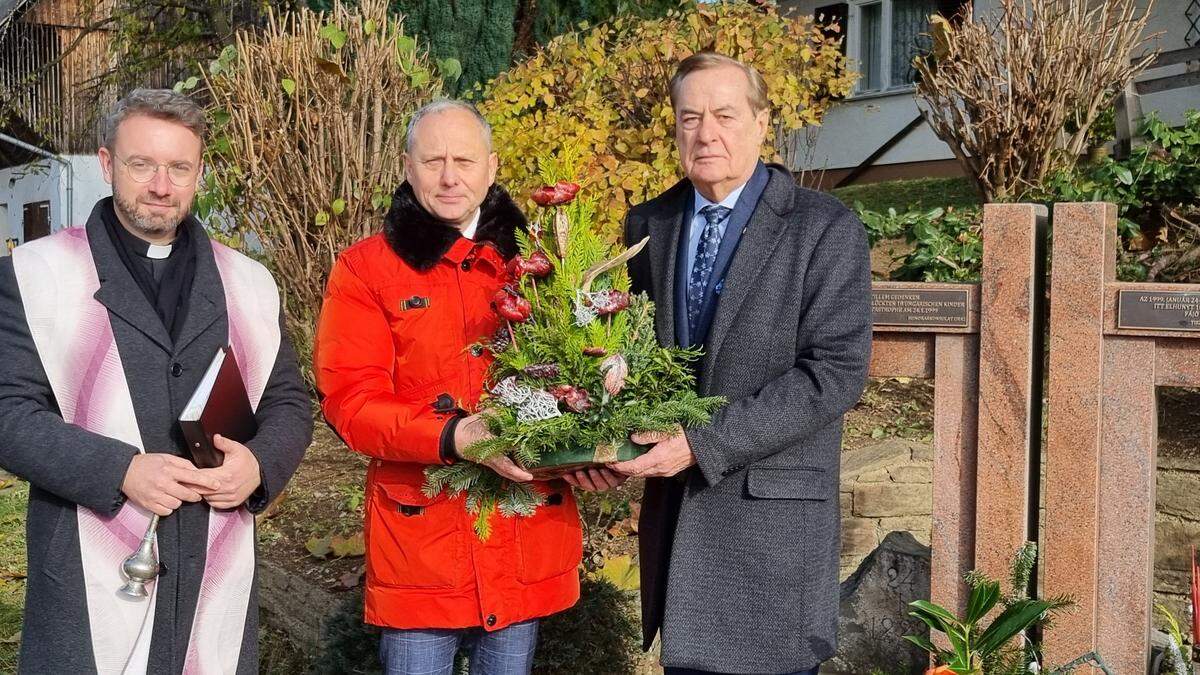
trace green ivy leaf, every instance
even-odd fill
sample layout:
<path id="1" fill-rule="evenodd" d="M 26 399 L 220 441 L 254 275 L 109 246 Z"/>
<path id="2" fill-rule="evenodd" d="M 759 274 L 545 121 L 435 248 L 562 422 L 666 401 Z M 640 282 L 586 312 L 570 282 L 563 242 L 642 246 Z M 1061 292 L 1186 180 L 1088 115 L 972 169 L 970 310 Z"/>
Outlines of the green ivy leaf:
<path id="1" fill-rule="evenodd" d="M 400 35 L 396 40 L 397 49 L 402 53 L 412 52 L 416 48 L 417 44 L 416 39 L 410 36 L 404 35 Z"/>
<path id="2" fill-rule="evenodd" d="M 336 49 L 340 49 L 345 45 L 347 38 L 347 34 L 337 26 L 333 24 L 327 24 L 318 31 L 318 36 L 329 41 L 332 46 Z"/>
<path id="3" fill-rule="evenodd" d="M 415 88 L 420 88 L 429 82 L 430 76 L 427 70 L 418 70 L 411 74 L 411 85 Z"/>
<path id="4" fill-rule="evenodd" d="M 374 34 L 377 28 L 377 25 L 375 19 L 370 19 L 364 23 L 363 29 L 364 33 L 369 36 Z"/>
<path id="5" fill-rule="evenodd" d="M 228 155 L 231 151 L 231 143 L 227 134 L 221 134 L 210 142 L 210 149 L 214 154 L 223 155 Z"/>
<path id="6" fill-rule="evenodd" d="M 315 217 L 314 221 L 317 226 L 323 226 L 327 224 L 330 220 L 330 216 L 328 212 L 321 210 Z"/>
<path id="7" fill-rule="evenodd" d="M 331 205 L 331 210 L 334 215 L 341 215 L 345 210 L 346 206 L 346 202 L 343 198 L 338 198 L 333 201 Z"/>
<path id="8" fill-rule="evenodd" d="M 441 59 L 437 61 L 439 71 L 445 80 L 456 80 L 462 75 L 462 66 L 460 60 L 453 58 Z"/>
<path id="9" fill-rule="evenodd" d="M 294 80 L 288 78 L 282 79 L 281 85 L 283 89 L 289 96 L 294 95 L 296 87 L 296 84 Z"/>
<path id="10" fill-rule="evenodd" d="M 237 54 L 236 48 L 232 45 L 226 45 L 220 53 L 217 60 L 223 65 L 228 65 L 232 63 L 236 60 Z"/>

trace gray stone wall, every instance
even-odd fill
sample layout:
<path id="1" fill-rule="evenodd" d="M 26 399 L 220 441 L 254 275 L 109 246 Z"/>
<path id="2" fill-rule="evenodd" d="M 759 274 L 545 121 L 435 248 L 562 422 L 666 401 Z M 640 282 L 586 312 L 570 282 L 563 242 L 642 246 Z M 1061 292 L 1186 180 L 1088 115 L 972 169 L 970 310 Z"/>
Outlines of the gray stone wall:
<path id="1" fill-rule="evenodd" d="M 844 581 L 891 531 L 909 531 L 918 541 L 927 546 L 930 542 L 932 499 L 932 447 L 926 444 L 898 439 L 889 439 L 860 449 L 844 452 L 842 456 L 840 498 L 842 517 L 842 546 L 839 578 Z"/>

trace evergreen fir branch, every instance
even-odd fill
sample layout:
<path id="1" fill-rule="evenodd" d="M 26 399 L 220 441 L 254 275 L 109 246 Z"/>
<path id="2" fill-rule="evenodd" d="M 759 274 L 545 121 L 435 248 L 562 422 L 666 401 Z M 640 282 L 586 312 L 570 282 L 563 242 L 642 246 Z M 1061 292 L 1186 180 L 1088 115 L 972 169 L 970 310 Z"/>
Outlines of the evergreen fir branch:
<path id="1" fill-rule="evenodd" d="M 526 484 L 522 483 L 510 483 L 508 489 L 499 502 L 499 510 L 502 516 L 506 517 L 523 516 L 531 516 L 537 508 L 545 503 L 546 496 Z"/>
<path id="2" fill-rule="evenodd" d="M 430 466 L 425 469 L 425 482 L 422 488 L 423 493 L 429 497 L 433 497 L 448 489 L 454 494 L 460 493 L 467 489 L 476 482 L 482 469 L 479 465 L 469 462 L 459 462 L 454 464 L 443 466 Z"/>
<path id="3" fill-rule="evenodd" d="M 478 512 L 473 527 L 477 536 L 481 541 L 485 541 L 490 537 L 492 530 L 491 523 L 491 519 L 496 509 L 495 505 L 496 501 L 494 497 L 486 496 L 482 500 L 478 507 Z"/>

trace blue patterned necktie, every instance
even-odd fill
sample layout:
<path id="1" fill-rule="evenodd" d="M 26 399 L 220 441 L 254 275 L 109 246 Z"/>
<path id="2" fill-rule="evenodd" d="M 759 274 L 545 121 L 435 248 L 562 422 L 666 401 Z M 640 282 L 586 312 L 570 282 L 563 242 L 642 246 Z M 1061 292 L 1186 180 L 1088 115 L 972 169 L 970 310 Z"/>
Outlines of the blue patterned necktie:
<path id="1" fill-rule="evenodd" d="M 700 209 L 700 214 L 705 218 L 706 224 L 701 235 L 688 283 L 688 303 L 687 307 L 689 332 L 694 336 L 699 318 L 705 301 L 705 293 L 714 268 L 721 237 L 719 226 L 728 216 L 733 209 L 713 204 Z"/>

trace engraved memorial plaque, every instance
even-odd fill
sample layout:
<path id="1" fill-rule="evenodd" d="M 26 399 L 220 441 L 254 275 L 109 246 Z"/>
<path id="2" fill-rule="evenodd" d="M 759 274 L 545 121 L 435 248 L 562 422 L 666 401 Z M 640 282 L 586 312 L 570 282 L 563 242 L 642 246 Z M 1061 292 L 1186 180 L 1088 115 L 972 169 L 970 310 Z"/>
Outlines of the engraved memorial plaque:
<path id="1" fill-rule="evenodd" d="M 874 289 L 872 303 L 874 325 L 881 326 L 938 327 L 945 328 L 965 328 L 969 327 L 971 287 L 957 289 Z"/>
<path id="2" fill-rule="evenodd" d="M 1144 291 L 1133 289 L 1121 289 L 1118 298 L 1118 328 L 1127 329 L 1170 331 L 1200 331 L 1200 291 Z"/>

